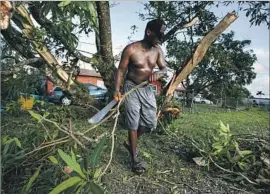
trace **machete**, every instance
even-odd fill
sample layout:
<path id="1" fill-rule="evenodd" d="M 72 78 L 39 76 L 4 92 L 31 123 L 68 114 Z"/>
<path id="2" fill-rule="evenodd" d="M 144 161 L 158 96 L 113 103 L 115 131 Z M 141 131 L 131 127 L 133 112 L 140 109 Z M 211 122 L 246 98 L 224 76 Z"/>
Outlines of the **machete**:
<path id="1" fill-rule="evenodd" d="M 113 100 L 101 110 L 92 117 L 93 118 L 88 119 L 88 122 L 92 124 L 98 123 L 98 122 L 102 120 L 107 113 L 116 105 L 118 101 L 114 100 Z"/>

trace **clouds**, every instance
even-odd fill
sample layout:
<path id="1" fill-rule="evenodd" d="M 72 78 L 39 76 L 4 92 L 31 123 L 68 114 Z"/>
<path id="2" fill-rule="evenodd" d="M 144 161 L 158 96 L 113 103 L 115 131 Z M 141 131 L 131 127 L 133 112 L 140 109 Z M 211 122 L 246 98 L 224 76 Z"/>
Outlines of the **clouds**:
<path id="1" fill-rule="evenodd" d="M 257 57 L 257 61 L 254 65 L 255 72 L 257 73 L 256 79 L 248 86 L 247 87 L 251 92 L 253 96 L 256 96 L 257 91 L 262 91 L 266 94 L 265 95 L 264 97 L 268 97 L 269 98 L 269 57 L 269 49 L 258 48 L 254 48 L 253 50 Z"/>
<path id="2" fill-rule="evenodd" d="M 247 86 L 247 87 L 251 92 L 253 96 L 257 97 L 256 94 L 258 91 L 264 91 L 262 92 L 266 95 L 263 97 L 269 98 L 269 74 L 267 75 L 258 74 L 256 79 L 255 79 L 251 85 Z"/>
<path id="3" fill-rule="evenodd" d="M 253 49 L 254 53 L 261 58 L 268 58 L 269 60 L 269 50 L 260 48 L 257 48 Z"/>
<path id="4" fill-rule="evenodd" d="M 268 72 L 269 72 L 269 66 L 265 63 L 256 63 L 254 64 L 255 72 L 260 74 L 264 74 Z"/>

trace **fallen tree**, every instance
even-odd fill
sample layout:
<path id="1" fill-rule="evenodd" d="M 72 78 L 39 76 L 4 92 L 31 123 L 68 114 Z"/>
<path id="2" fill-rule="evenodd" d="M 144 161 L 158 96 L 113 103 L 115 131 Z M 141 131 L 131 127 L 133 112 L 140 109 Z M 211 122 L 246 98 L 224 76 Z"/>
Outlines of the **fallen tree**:
<path id="1" fill-rule="evenodd" d="M 169 87 L 165 88 L 166 97 L 162 107 L 161 109 L 165 108 L 165 107 L 169 106 L 172 97 L 175 90 L 187 77 L 201 61 L 212 43 L 216 40 L 218 36 L 228 28 L 237 18 L 236 14 L 237 13 L 233 12 L 232 13 L 228 13 L 219 23 L 216 27 L 205 36 L 198 45 L 191 56 L 188 59 L 183 66 L 179 70 L 176 74 L 175 78 L 172 79 L 168 85 Z"/>

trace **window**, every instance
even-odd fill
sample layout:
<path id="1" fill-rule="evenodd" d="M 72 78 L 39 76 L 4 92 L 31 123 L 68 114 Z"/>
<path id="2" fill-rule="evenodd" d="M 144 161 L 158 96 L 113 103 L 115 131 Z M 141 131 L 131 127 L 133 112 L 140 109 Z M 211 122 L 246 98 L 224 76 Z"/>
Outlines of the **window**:
<path id="1" fill-rule="evenodd" d="M 59 87 L 57 87 L 53 89 L 55 90 L 53 91 L 61 91 L 63 90 Z"/>
<path id="2" fill-rule="evenodd" d="M 104 84 L 104 81 L 98 80 L 97 79 L 97 84 L 96 85 L 102 88 L 106 88 Z"/>
<path id="3" fill-rule="evenodd" d="M 93 85 L 88 85 L 88 89 L 92 91 L 93 90 L 97 90 L 99 88 Z"/>

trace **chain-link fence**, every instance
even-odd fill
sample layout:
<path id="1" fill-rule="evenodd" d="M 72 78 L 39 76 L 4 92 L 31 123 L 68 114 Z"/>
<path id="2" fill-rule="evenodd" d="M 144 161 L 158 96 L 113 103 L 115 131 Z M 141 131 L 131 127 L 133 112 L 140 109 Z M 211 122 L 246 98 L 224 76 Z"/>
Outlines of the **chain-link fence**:
<path id="1" fill-rule="evenodd" d="M 213 101 L 200 97 L 192 97 L 187 100 L 187 96 L 186 95 L 183 95 L 179 96 L 175 96 L 174 99 L 174 103 L 178 104 L 181 108 L 181 112 L 184 113 L 188 113 L 192 114 L 204 112 L 226 112 L 244 110 L 252 108 L 259 108 L 265 110 L 270 110 L 270 101 L 269 99 L 265 99 L 243 98 L 239 98 L 224 96 L 221 98 Z"/>

